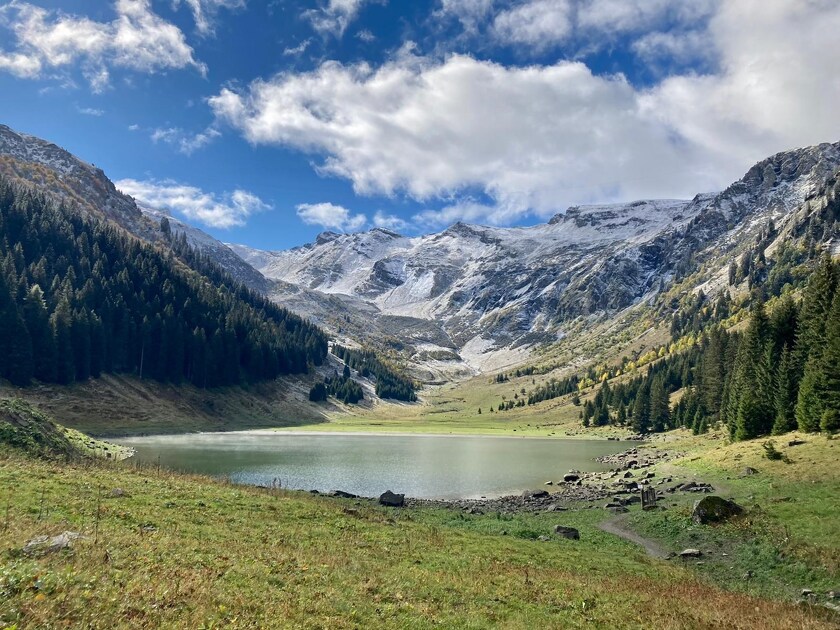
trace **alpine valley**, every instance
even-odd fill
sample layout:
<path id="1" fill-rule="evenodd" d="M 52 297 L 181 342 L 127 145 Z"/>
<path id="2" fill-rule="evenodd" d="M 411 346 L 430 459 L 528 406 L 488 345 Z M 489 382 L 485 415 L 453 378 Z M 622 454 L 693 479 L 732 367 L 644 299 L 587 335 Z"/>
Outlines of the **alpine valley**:
<path id="1" fill-rule="evenodd" d="M 313 243 L 277 252 L 222 242 L 162 208 L 152 208 L 121 192 L 102 170 L 50 142 L 0 125 L 0 462 L 5 514 L 0 535 L 0 627 L 166 627 L 653 627 L 836 628 L 840 491 L 834 440 L 840 421 L 840 141 L 767 156 L 721 192 L 699 192 L 695 197 L 561 208 L 546 224 L 507 228 L 456 223 L 441 232 L 407 237 L 382 227 L 355 233 L 322 232 Z M 361 455 L 369 433 L 428 433 L 426 440 L 447 440 L 449 434 L 480 434 L 487 453 L 501 453 L 489 436 L 598 441 L 586 448 L 605 450 L 581 472 L 547 464 L 544 486 L 512 496 L 414 497 L 387 490 L 376 500 L 338 489 L 328 497 L 287 487 L 264 457 L 274 443 L 337 438 L 349 431 L 364 469 L 389 460 Z M 200 451 L 193 474 L 221 464 L 207 445 L 226 437 L 264 450 L 229 453 L 246 483 L 167 471 L 161 457 Z M 176 434 L 260 428 L 288 432 L 171 436 Z M 333 459 L 319 452 L 298 456 L 306 466 L 322 467 Z M 435 464 L 434 475 L 459 474 L 449 461 Z M 525 469 L 538 449 L 518 454 Z M 537 443 L 507 440 L 514 450 Z"/>

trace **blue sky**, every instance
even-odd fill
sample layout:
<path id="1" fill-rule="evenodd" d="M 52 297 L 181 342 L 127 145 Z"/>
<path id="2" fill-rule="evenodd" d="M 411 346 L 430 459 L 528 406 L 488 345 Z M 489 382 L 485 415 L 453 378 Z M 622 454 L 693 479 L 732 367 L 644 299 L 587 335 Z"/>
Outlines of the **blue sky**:
<path id="1" fill-rule="evenodd" d="M 0 0 L 0 123 L 51 140 L 103 169 L 121 188 L 147 204 L 162 207 L 226 241 L 277 250 L 307 242 L 323 229 L 351 231 L 383 226 L 411 235 L 440 229 L 458 220 L 495 225 L 523 225 L 541 222 L 571 205 L 691 195 L 724 187 L 756 161 L 779 150 L 840 139 L 840 42 L 840 4 L 834 0 L 799 2 L 744 0 L 191 0 L 44 1 Z"/>

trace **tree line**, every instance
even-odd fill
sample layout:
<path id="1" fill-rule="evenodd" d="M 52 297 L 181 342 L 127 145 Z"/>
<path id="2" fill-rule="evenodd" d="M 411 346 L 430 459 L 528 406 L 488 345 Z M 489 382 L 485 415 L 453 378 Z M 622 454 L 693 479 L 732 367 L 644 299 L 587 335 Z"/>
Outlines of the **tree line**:
<path id="1" fill-rule="evenodd" d="M 373 376 L 375 380 L 375 392 L 378 397 L 413 402 L 417 400 L 415 384 L 411 379 L 401 374 L 394 368 L 384 362 L 371 351 L 367 350 L 350 349 L 336 344 L 332 348 L 332 353 L 343 360 L 347 366 L 357 371 L 361 377 L 366 378 Z"/>
<path id="2" fill-rule="evenodd" d="M 171 248 L 157 247 L 142 242 L 107 222 L 86 218 L 64 206 L 55 206 L 33 190 L 17 187 L 0 178 L 0 377 L 24 386 L 34 378 L 39 381 L 66 384 L 107 373 L 125 373 L 172 383 L 187 381 L 203 388 L 272 379 L 282 374 L 307 373 L 311 364 L 320 365 L 327 355 L 327 337 L 321 330 L 240 284 L 182 240 L 170 240 Z"/>
<path id="3" fill-rule="evenodd" d="M 701 433 L 719 422 L 726 427 L 733 439 L 741 440 L 798 429 L 806 432 L 840 430 L 840 265 L 825 255 L 820 258 L 803 291 L 801 302 L 796 303 L 789 291 L 778 299 L 769 314 L 760 292 L 754 296 L 747 328 L 743 333 L 731 333 L 717 325 L 703 335 L 698 345 L 680 354 L 666 357 L 650 367 L 647 374 L 619 384 L 603 383 L 593 400 L 587 401 L 581 413 L 584 424 L 628 423 L 638 432 L 659 431 L 682 426 Z M 683 388 L 686 393 L 672 408 L 669 404 L 669 394 Z"/>

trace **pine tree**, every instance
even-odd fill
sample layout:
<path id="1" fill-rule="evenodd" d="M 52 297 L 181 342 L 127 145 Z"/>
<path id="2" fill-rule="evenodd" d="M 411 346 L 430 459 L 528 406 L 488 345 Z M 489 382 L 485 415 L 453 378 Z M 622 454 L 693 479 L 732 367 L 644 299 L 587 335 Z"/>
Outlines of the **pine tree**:
<path id="1" fill-rule="evenodd" d="M 768 320 L 763 304 L 760 300 L 752 309 L 750 323 L 743 342 L 743 352 L 739 355 L 740 362 L 736 368 L 739 373 L 737 411 L 735 421 L 735 439 L 740 440 L 750 439 L 769 432 L 772 426 L 774 417 L 772 404 L 773 396 L 771 365 L 768 359 Z"/>
<path id="2" fill-rule="evenodd" d="M 639 389 L 634 402 L 633 413 L 633 419 L 632 426 L 634 431 L 640 434 L 648 433 L 650 426 L 650 393 L 646 386 L 642 385 Z"/>
<path id="3" fill-rule="evenodd" d="M 652 380 L 650 395 L 650 427 L 653 432 L 662 432 L 669 426 L 670 422 L 669 397 L 662 376 L 658 376 Z"/>
<path id="4" fill-rule="evenodd" d="M 772 431 L 773 435 L 780 435 L 796 428 L 796 418 L 795 413 L 797 376 L 791 352 L 786 344 L 783 349 L 776 373 L 776 388 L 774 402 L 776 415 Z"/>

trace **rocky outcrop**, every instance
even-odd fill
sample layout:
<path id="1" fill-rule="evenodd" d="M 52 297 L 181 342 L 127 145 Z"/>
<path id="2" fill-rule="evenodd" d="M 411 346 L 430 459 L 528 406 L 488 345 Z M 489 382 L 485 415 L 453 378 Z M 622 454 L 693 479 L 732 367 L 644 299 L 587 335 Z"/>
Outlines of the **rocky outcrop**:
<path id="1" fill-rule="evenodd" d="M 405 503 L 405 495 L 393 493 L 391 490 L 387 490 L 378 499 L 379 504 L 388 507 L 403 507 Z"/>
<path id="2" fill-rule="evenodd" d="M 727 500 L 717 496 L 712 495 L 699 500 L 695 502 L 692 512 L 692 520 L 698 524 L 704 524 L 719 523 L 730 519 L 743 513 L 744 509 L 733 501 Z"/>

